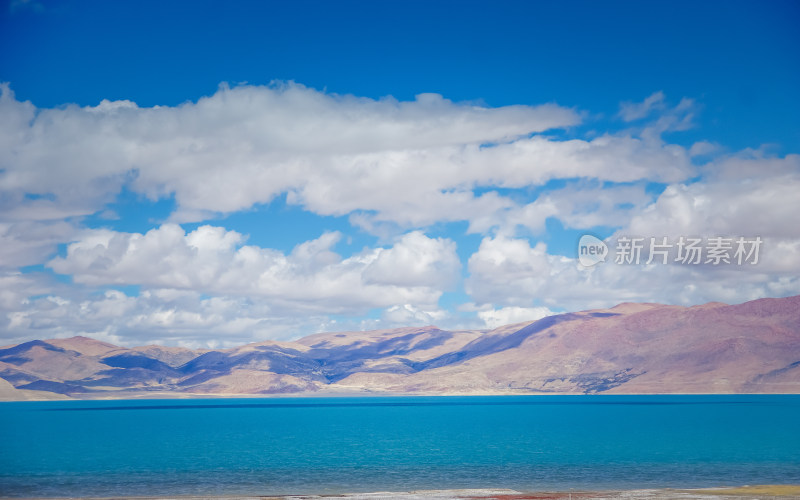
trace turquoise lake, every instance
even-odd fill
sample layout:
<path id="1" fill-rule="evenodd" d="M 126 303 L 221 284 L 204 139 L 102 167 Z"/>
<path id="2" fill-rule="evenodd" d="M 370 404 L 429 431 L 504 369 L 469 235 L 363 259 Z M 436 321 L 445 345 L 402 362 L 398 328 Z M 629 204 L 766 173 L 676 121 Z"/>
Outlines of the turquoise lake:
<path id="1" fill-rule="evenodd" d="M 225 399 L 30 402 L 0 403 L 0 496 L 77 496 L 332 493 L 460 488 L 511 488 L 521 490 L 605 489 L 655 487 L 697 487 L 774 483 L 800 483 L 800 396 L 532 396 Z"/>

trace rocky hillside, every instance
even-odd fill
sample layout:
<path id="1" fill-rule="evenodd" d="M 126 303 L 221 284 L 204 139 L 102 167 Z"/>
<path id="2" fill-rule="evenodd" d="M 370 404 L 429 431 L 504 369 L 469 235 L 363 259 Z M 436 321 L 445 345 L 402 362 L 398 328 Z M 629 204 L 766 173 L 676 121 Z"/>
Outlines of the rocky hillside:
<path id="1" fill-rule="evenodd" d="M 292 342 L 267 341 L 223 350 L 200 350 L 155 346 L 125 348 L 83 337 L 28 342 L 0 349 L 0 399 L 20 399 L 64 397 L 84 398 L 208 394 L 345 393 L 506 394 L 567 393 L 800 393 L 800 296 L 777 299 L 762 299 L 738 305 L 714 303 L 691 307 L 650 304 L 622 304 L 611 309 L 562 314 L 486 331 L 447 331 L 432 327 L 317 334 Z"/>

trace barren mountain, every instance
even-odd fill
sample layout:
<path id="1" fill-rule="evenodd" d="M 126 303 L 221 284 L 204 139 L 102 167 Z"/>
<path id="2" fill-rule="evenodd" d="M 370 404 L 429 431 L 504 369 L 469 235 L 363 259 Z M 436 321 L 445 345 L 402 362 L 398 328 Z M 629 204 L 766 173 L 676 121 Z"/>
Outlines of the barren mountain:
<path id="1" fill-rule="evenodd" d="M 432 327 L 316 334 L 291 342 L 267 341 L 219 351 L 156 346 L 124 348 L 84 337 L 28 342 L 0 349 L 0 399 L 71 397 L 83 398 L 213 394 L 338 393 L 509 394 L 576 393 L 800 393 L 800 296 L 776 299 L 762 299 L 738 305 L 714 303 L 691 307 L 650 304 L 621 304 L 611 309 L 554 315 L 536 321 L 504 326 L 493 330 L 447 331 Z"/>

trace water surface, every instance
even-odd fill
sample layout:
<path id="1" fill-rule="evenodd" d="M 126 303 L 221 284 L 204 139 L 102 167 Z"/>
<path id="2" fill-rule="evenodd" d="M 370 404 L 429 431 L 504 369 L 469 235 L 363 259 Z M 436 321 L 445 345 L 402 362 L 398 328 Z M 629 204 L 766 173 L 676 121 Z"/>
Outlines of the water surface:
<path id="1" fill-rule="evenodd" d="M 525 490 L 587 488 L 697 487 L 773 483 L 800 483 L 800 396 L 496 396 L 488 397 L 315 398 L 90 401 L 0 403 L 0 493 L 5 496 L 71 496 L 332 493 L 389 490 L 464 488 L 509 488 Z"/>

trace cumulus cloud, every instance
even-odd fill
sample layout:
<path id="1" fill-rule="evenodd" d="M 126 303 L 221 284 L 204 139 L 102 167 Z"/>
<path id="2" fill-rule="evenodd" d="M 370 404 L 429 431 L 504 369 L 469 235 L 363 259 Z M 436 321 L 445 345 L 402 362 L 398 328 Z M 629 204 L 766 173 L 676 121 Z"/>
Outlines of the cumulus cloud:
<path id="1" fill-rule="evenodd" d="M 498 303 L 521 306 L 530 304 L 537 297 L 548 282 L 550 265 L 545 244 L 540 242 L 532 248 L 528 240 L 502 237 L 487 237 L 482 240 L 478 251 L 469 258 L 468 267 L 470 275 L 466 283 L 466 291 L 480 304 Z"/>
<path id="2" fill-rule="evenodd" d="M 404 234 L 391 247 L 366 249 L 348 258 L 343 258 L 331 250 L 340 237 L 340 233 L 326 233 L 317 239 L 300 244 L 290 253 L 243 244 L 245 238 L 237 232 L 206 225 L 187 234 L 177 224 L 165 224 L 144 234 L 97 230 L 85 232 L 80 239 L 67 247 L 66 255 L 52 260 L 47 265 L 57 273 L 72 275 L 74 282 L 91 286 L 135 284 L 147 287 L 191 290 L 208 293 L 269 298 L 273 307 L 283 311 L 311 311 L 331 313 L 351 313 L 403 304 L 421 305 L 433 310 L 442 291 L 454 283 L 461 269 L 454 242 L 443 238 L 430 238 L 419 232 Z"/>
<path id="3" fill-rule="evenodd" d="M 715 301 L 737 303 L 764 297 L 786 296 L 800 293 L 800 281 L 797 274 L 776 273 L 756 266 L 721 266 L 659 264 L 639 265 L 614 263 L 613 259 L 588 269 L 579 265 L 576 259 L 548 254 L 545 246 L 540 243 L 532 247 L 526 239 L 500 238 L 486 238 L 469 262 L 470 275 L 466 283 L 466 289 L 478 304 L 512 304 L 518 307 L 531 307 L 538 302 L 553 310 L 578 310 L 610 307 L 623 302 L 654 302 L 689 305 Z"/>
<path id="4" fill-rule="evenodd" d="M 66 255 L 51 260 L 48 265 L 56 272 L 71 275 L 75 285 L 59 285 L 42 273 L 9 272 L 0 277 L 0 324 L 7 342 L 35 337 L 47 338 L 85 335 L 119 344 L 132 345 L 155 342 L 196 347 L 221 347 L 269 338 L 286 339 L 321 331 L 387 327 L 412 324 L 431 324 L 448 316 L 436 304 L 442 292 L 456 281 L 461 268 L 454 242 L 443 238 L 430 238 L 416 231 L 401 236 L 389 247 L 368 248 L 346 259 L 332 249 L 342 236 L 332 231 L 298 245 L 289 253 L 248 245 L 244 235 L 218 227 L 202 226 L 188 233 L 176 224 L 165 224 L 144 234 L 97 230 L 84 231 L 67 247 Z M 142 292 L 132 295 L 111 288 L 97 294 L 93 289 L 114 286 L 140 285 Z M 380 320 L 357 320 L 371 309 L 384 309 Z M 337 321 L 331 314 L 343 315 Z"/>
<path id="5" fill-rule="evenodd" d="M 704 168 L 704 180 L 692 183 L 669 185 L 654 201 L 630 213 L 615 225 L 620 228 L 607 240 L 613 251 L 621 237 L 645 238 L 639 264 L 616 264 L 613 252 L 606 262 L 589 269 L 584 268 L 571 256 L 550 255 L 542 242 L 532 246 L 527 239 L 503 235 L 484 238 L 477 252 L 469 258 L 466 290 L 478 304 L 502 304 L 528 308 L 537 301 L 554 308 L 575 309 L 610 306 L 627 301 L 693 304 L 714 301 L 734 303 L 770 296 L 786 296 L 800 293 L 800 228 L 791 222 L 797 207 L 796 194 L 800 188 L 800 157 L 770 158 L 736 155 L 713 162 Z M 667 265 L 657 261 L 646 266 L 650 237 L 674 245 L 681 236 L 702 238 L 705 243 L 710 238 L 761 238 L 758 264 L 719 266 L 707 265 L 705 256 L 700 265 L 687 265 L 674 262 L 676 249 L 672 247 Z M 565 213 L 554 209 L 552 213 Z"/>
<path id="6" fill-rule="evenodd" d="M 712 182 L 687 185 L 671 185 L 661 195 L 656 202 L 631 218 L 627 231 L 631 234 L 680 235 L 764 235 L 797 238 L 800 234 L 796 224 L 788 223 L 796 210 L 793 202 L 800 187 L 800 175 L 755 179 L 744 182 Z"/>

